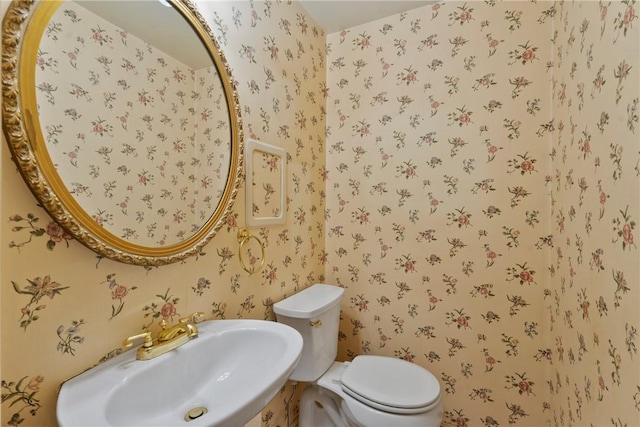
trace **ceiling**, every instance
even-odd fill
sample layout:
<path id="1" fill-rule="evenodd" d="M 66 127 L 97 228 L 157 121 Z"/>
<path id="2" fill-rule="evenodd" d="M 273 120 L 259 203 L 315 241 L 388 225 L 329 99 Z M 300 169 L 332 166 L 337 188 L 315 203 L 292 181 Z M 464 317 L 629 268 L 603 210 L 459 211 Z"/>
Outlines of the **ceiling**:
<path id="1" fill-rule="evenodd" d="M 75 0 L 75 3 L 144 41 L 195 70 L 211 67 L 213 63 L 208 53 L 188 23 L 172 8 L 164 5 L 158 1 L 97 0 Z"/>
<path id="2" fill-rule="evenodd" d="M 302 5 L 318 25 L 324 30 L 326 34 L 330 34 L 362 24 L 370 22 L 430 4 L 434 3 L 434 0 L 299 0 Z"/>
<path id="3" fill-rule="evenodd" d="M 183 19 L 175 19 L 177 16 L 171 7 L 165 7 L 158 1 L 89 0 L 76 0 L 76 2 L 96 14 L 142 39 L 194 69 L 198 69 L 211 66 L 211 60 L 199 43 L 194 43 L 195 35 Z M 434 3 L 434 0 L 298 0 L 315 22 L 328 34 L 336 32 Z M 175 29 L 179 23 L 183 30 Z M 140 25 L 149 22 L 153 25 Z M 171 31 L 166 31 L 167 28 L 175 28 Z"/>

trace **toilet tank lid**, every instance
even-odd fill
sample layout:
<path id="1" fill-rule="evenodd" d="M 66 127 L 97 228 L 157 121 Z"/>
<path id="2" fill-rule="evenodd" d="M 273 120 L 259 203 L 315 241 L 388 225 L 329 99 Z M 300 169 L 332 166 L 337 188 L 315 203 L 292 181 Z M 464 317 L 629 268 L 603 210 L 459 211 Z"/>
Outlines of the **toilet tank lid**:
<path id="1" fill-rule="evenodd" d="M 336 286 L 324 284 L 315 284 L 273 305 L 274 312 L 277 314 L 294 318 L 312 318 L 321 314 L 340 303 L 344 290 L 343 288 Z"/>

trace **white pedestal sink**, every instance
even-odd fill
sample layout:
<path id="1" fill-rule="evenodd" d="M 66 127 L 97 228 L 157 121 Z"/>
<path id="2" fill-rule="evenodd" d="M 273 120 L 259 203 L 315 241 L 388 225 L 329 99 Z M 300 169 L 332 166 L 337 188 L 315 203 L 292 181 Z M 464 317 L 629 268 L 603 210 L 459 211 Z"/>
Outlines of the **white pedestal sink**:
<path id="1" fill-rule="evenodd" d="M 136 360 L 136 351 L 128 351 L 71 379 L 62 385 L 57 401 L 57 418 L 61 427 L 76 426 L 181 426 L 190 427 L 203 426 L 240 427 L 249 421 L 263 409 L 285 383 L 299 361 L 303 342 L 299 333 L 291 327 L 275 322 L 239 319 L 235 320 L 213 320 L 198 324 L 199 337 L 168 353 L 148 361 Z"/>

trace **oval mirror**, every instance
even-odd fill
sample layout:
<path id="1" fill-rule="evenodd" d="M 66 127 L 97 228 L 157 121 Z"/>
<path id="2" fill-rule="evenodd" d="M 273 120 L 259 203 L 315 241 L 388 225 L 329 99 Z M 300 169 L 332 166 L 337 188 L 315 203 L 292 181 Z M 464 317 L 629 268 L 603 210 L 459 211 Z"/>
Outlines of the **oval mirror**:
<path id="1" fill-rule="evenodd" d="M 160 265 L 178 261 L 199 252 L 222 226 L 237 196 L 243 159 L 242 129 L 237 94 L 227 62 L 204 19 L 189 0 L 75 1 L 12 2 L 3 22 L 2 88 L 3 92 L 3 128 L 14 159 L 28 186 L 48 213 L 80 242 L 105 257 L 131 264 Z"/>

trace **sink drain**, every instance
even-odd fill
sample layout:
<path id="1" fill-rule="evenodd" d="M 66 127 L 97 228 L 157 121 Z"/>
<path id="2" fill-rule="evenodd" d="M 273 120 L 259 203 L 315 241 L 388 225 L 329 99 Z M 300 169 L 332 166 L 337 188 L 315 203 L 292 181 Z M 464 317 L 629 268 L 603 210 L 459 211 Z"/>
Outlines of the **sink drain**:
<path id="1" fill-rule="evenodd" d="M 197 407 L 190 410 L 185 414 L 184 419 L 188 422 L 196 419 L 204 415 L 208 412 L 207 408 L 203 407 Z"/>

